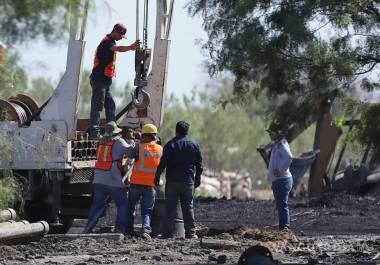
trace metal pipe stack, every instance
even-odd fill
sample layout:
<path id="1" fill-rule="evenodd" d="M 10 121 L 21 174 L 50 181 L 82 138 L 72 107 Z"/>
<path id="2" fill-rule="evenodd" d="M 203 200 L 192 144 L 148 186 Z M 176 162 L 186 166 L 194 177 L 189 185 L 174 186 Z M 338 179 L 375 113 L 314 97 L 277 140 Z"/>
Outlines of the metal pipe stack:
<path id="1" fill-rule="evenodd" d="M 17 216 L 15 211 L 12 209 L 7 209 L 5 210 L 0 210 L 0 243 L 8 244 L 12 244 L 23 243 L 31 241 L 40 239 L 49 232 L 49 227 L 48 223 L 44 221 L 40 221 L 35 223 L 30 223 L 26 220 L 16 221 L 15 220 Z"/>
<path id="2" fill-rule="evenodd" d="M 96 150 L 98 143 L 98 141 L 94 140 L 89 140 L 88 134 L 87 133 L 78 136 L 77 140 L 72 141 L 72 161 L 85 161 L 96 160 Z"/>

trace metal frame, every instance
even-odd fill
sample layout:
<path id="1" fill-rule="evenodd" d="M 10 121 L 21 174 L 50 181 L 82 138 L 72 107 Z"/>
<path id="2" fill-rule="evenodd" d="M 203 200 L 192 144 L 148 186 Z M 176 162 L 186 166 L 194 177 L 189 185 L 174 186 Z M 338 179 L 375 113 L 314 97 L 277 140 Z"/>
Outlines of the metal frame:
<path id="1" fill-rule="evenodd" d="M 152 123 L 159 127 L 162 125 L 164 98 L 166 85 L 170 42 L 169 38 L 173 12 L 174 0 L 156 0 L 156 32 L 153 51 L 153 59 L 152 68 L 147 78 L 147 85 L 145 90 L 150 96 L 150 104 L 146 110 L 140 110 L 136 108 L 131 103 L 127 113 L 122 120 L 119 125 L 123 127 L 135 128 L 140 128 L 142 124 L 148 123 Z"/>

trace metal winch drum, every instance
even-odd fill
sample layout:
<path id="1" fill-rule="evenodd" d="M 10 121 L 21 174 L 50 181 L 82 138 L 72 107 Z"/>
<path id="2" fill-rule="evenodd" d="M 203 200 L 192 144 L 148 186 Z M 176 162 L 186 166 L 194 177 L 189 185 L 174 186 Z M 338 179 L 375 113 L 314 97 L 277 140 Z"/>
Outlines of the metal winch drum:
<path id="1" fill-rule="evenodd" d="M 17 96 L 6 99 L 8 100 L 0 99 L 0 121 L 17 121 L 20 126 L 24 124 L 33 117 L 34 114 L 38 112 L 39 108 L 38 102 L 29 96 L 22 94 L 18 94 Z"/>

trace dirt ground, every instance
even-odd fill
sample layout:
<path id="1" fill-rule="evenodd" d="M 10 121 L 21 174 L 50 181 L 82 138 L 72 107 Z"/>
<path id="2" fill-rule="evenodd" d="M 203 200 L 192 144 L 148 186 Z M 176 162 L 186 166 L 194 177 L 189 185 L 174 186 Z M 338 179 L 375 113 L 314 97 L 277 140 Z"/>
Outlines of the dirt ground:
<path id="1" fill-rule="evenodd" d="M 134 238 L 117 236 L 112 239 L 99 236 L 95 238 L 78 238 L 47 235 L 38 242 L 8 246 L 0 245 L 0 264 L 74 264 L 78 265 L 93 264 L 170 264 L 174 265 L 185 264 L 236 264 L 242 252 L 249 247 L 258 244 L 268 247 L 274 255 L 275 259 L 287 264 L 380 264 L 380 195 L 356 196 L 343 193 L 331 193 L 324 196 L 321 200 L 309 202 L 306 198 L 295 198 L 290 201 L 292 221 L 292 232 L 277 232 L 277 217 L 273 201 L 257 200 L 238 201 L 240 200 L 206 199 L 196 200 L 195 205 L 199 239 L 162 239 L 154 238 L 150 241 Z M 102 232 L 110 231 L 115 210 L 111 208 L 95 231 Z M 75 225 L 79 232 L 84 221 L 76 221 Z"/>

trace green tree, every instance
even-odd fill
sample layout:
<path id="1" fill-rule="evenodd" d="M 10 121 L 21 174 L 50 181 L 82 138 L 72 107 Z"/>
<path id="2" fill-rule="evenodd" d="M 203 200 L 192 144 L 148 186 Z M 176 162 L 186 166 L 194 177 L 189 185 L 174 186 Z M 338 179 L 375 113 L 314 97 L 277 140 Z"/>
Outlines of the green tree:
<path id="1" fill-rule="evenodd" d="M 50 42 L 61 40 L 63 35 L 67 35 L 69 23 L 68 22 L 68 11 L 72 12 L 73 15 L 80 16 L 81 7 L 82 1 L 78 0 L 40 0 L 36 1 L 24 0 L 1 0 L 0 19 L 0 24 L 2 25 L 0 29 L 0 40 L 9 44 L 17 42 L 25 42 L 26 40 L 35 39 L 41 37 Z"/>
<path id="2" fill-rule="evenodd" d="M 48 100 L 52 94 L 53 91 L 55 87 L 54 87 L 53 83 L 50 79 L 42 78 L 36 78 L 31 81 L 31 87 L 24 92 L 29 95 L 38 102 L 40 106 Z"/>
<path id="3" fill-rule="evenodd" d="M 273 119 L 292 127 L 293 122 L 307 126 L 307 121 L 316 120 L 327 100 L 331 100 L 351 89 L 364 89 L 370 92 L 380 86 L 376 76 L 379 72 L 377 65 L 380 61 L 380 40 L 378 35 L 380 18 L 378 1 L 363 0 L 325 1 L 293 1 L 289 0 L 267 1 L 235 0 L 231 1 L 215 0 L 191 0 L 187 8 L 192 16 L 199 15 L 203 17 L 203 26 L 209 37 L 202 47 L 209 53 L 208 71 L 212 75 L 226 71 L 235 75 L 235 97 L 245 96 L 249 93 L 254 95 L 265 94 L 272 98 L 272 110 L 276 110 Z"/>
<path id="4" fill-rule="evenodd" d="M 182 101 L 171 94 L 165 102 L 165 110 L 163 126 L 160 130 L 160 135 L 164 144 L 172 138 L 175 134 L 175 124 L 180 120 L 185 120 L 191 124 L 190 131 L 190 137 L 196 140 L 200 145 L 203 155 L 205 167 L 210 170 L 218 172 L 225 170 L 240 173 L 248 173 L 256 179 L 264 180 L 267 174 L 267 170 L 264 161 L 256 150 L 261 145 L 270 141 L 270 140 L 265 130 L 268 123 L 267 111 L 268 112 L 267 100 L 258 100 L 254 97 L 247 97 L 245 104 L 226 104 L 223 106 L 219 103 L 224 101 L 225 98 L 231 98 L 233 89 L 231 81 L 225 79 L 217 83 L 212 83 L 201 89 L 193 92 L 190 96 L 183 96 Z M 292 153 L 296 156 L 301 153 L 312 149 L 313 132 L 311 128 L 306 131 L 295 141 L 291 145 Z"/>
<path id="5" fill-rule="evenodd" d="M 163 126 L 159 132 L 164 144 L 175 135 L 175 124 L 180 120 L 185 120 L 191 124 L 190 133 L 190 137 L 193 138 L 200 144 L 203 155 L 206 168 L 215 171 L 225 170 L 239 172 L 248 172 L 261 178 L 265 176 L 265 165 L 261 160 L 258 153 L 254 150 L 265 141 L 265 128 L 263 120 L 257 116 L 252 121 L 246 112 L 239 106 L 235 105 L 231 105 L 223 109 L 217 102 L 219 98 L 217 90 L 208 88 L 203 91 L 193 91 L 192 96 L 185 96 L 180 100 L 172 95 L 166 101 L 165 112 Z"/>
<path id="6" fill-rule="evenodd" d="M 19 57 L 15 54 L 4 53 L 7 55 L 3 62 L 0 62 L 0 98 L 7 98 L 11 96 L 15 96 L 19 92 L 25 91 L 27 87 L 27 76 L 24 70 L 17 64 Z"/>
<path id="7" fill-rule="evenodd" d="M 79 88 L 80 95 L 79 102 L 78 117 L 83 118 L 89 118 L 90 112 L 91 101 L 92 93 L 92 89 L 90 85 L 90 82 L 89 77 L 91 73 L 89 70 L 83 70 L 82 75 L 81 82 Z"/>
<path id="8" fill-rule="evenodd" d="M 134 90 L 134 88 L 130 85 L 132 84 L 128 82 L 123 86 L 125 87 L 119 87 L 117 83 L 115 81 L 115 86 L 113 89 L 115 97 L 118 103 L 116 105 L 116 114 L 120 111 L 130 103 L 132 99 L 132 94 Z"/>
<path id="9" fill-rule="evenodd" d="M 270 95 L 304 93 L 311 90 L 323 90 L 334 88 L 348 89 L 353 85 L 352 80 L 360 75 L 362 79 L 359 83 L 364 88 L 371 89 L 378 86 L 377 80 L 370 82 L 368 73 L 376 70 L 376 66 L 380 61 L 379 45 L 380 41 L 377 33 L 379 29 L 380 13 L 378 6 L 378 1 L 365 0 L 361 1 L 352 0 L 336 1 L 309 1 L 305 0 L 297 1 L 284 0 L 274 1 L 261 0 L 257 1 L 245 0 L 234 1 L 212 0 L 190 0 L 189 10 L 192 15 L 202 14 L 204 27 L 210 39 L 203 45 L 209 52 L 211 62 L 208 68 L 211 74 L 222 71 L 231 71 L 236 77 L 235 92 L 245 92 L 246 85 L 255 82 L 255 89 L 266 92 Z"/>

